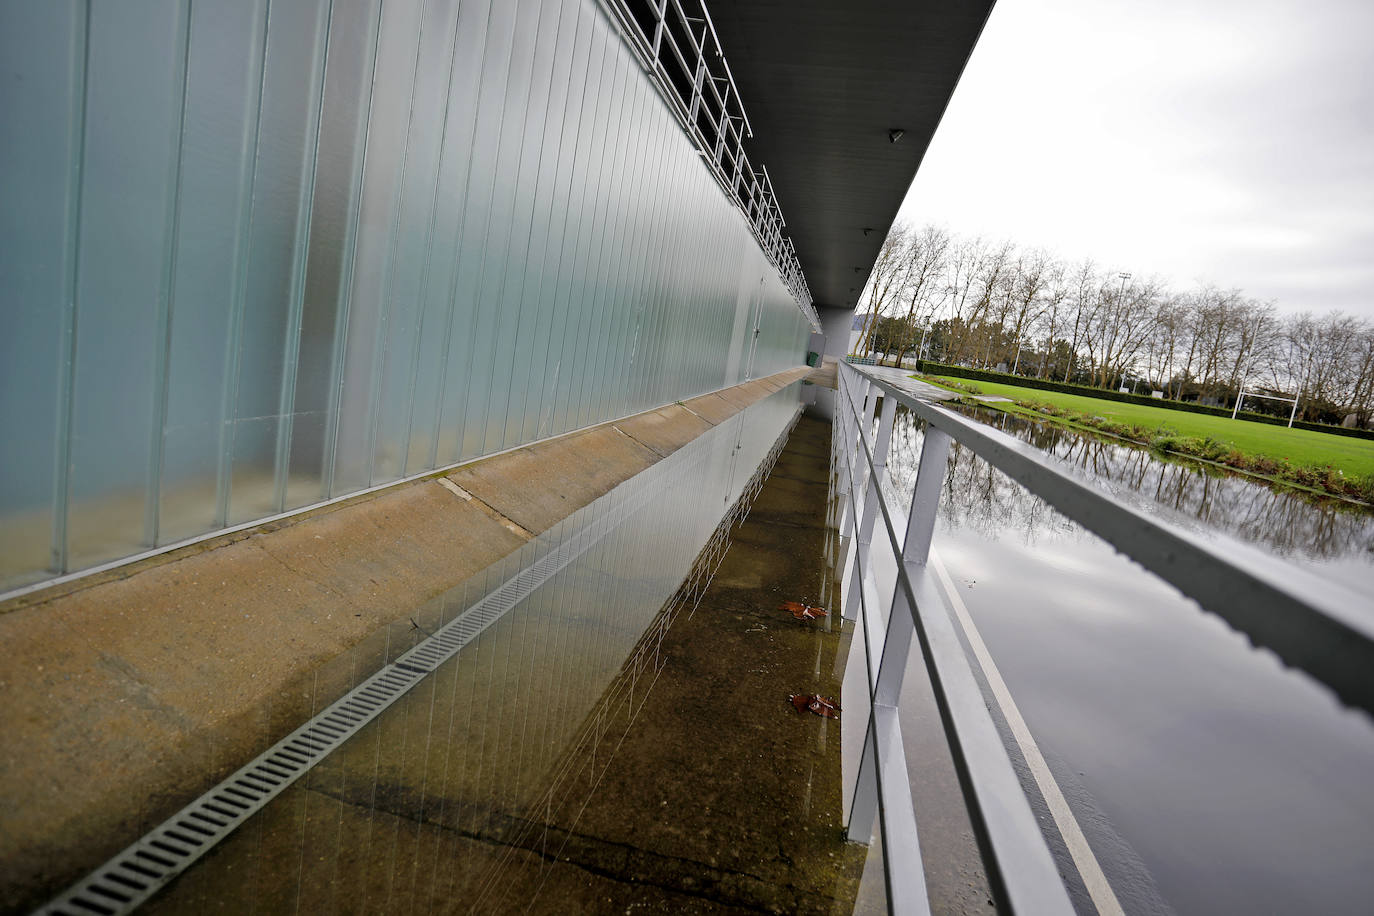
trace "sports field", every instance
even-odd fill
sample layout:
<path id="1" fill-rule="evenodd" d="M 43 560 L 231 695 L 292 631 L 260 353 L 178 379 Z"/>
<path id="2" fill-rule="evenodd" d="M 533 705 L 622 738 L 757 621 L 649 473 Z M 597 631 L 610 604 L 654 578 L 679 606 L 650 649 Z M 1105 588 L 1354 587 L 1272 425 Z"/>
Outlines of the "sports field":
<path id="1" fill-rule="evenodd" d="M 964 378 L 939 378 L 952 387 L 976 388 L 982 393 L 1010 398 L 1019 404 L 1030 402 L 1053 405 L 1087 417 L 1100 417 L 1114 422 L 1167 430 L 1185 436 L 1211 439 L 1222 442 L 1243 453 L 1287 460 L 1293 464 L 1318 467 L 1333 466 L 1351 478 L 1374 474 L 1374 440 L 1365 439 L 1177 410 Z"/>

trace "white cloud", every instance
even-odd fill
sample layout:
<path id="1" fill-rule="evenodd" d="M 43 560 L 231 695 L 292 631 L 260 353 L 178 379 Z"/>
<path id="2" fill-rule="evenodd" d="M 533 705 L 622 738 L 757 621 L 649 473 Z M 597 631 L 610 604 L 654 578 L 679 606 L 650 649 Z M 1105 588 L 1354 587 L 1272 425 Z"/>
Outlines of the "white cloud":
<path id="1" fill-rule="evenodd" d="M 1103 264 L 1166 277 L 1179 286 L 1199 279 L 1237 288 L 1291 310 L 1340 308 L 1374 318 L 1374 57 L 1366 44 L 1374 29 L 1374 4 L 1355 0 L 1164 0 L 1109 2 L 1101 0 L 1017 0 L 997 6 L 899 216 L 1050 249 L 1068 258 L 1091 257 Z"/>

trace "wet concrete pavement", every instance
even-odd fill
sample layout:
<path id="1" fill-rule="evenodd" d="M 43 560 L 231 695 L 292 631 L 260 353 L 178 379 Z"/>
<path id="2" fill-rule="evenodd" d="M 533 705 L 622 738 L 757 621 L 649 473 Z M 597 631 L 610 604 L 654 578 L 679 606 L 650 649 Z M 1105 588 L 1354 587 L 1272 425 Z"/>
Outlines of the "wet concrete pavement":
<path id="1" fill-rule="evenodd" d="M 843 840 L 839 722 L 797 712 L 786 700 L 791 692 L 837 696 L 848 641 L 825 622 L 800 622 L 778 607 L 785 600 L 819 603 L 831 590 L 823 557 L 830 426 L 803 417 L 700 602 L 655 618 L 641 637 L 598 630 L 596 640 L 629 639 L 634 651 L 608 656 L 619 669 L 599 696 L 542 693 L 539 679 L 520 681 L 512 669 L 471 663 L 441 670 L 404 700 L 401 708 L 347 744 L 148 905 L 152 912 L 524 912 L 849 913 L 868 849 Z M 493 644 L 542 644 L 531 635 L 556 620 L 511 621 L 508 633 L 493 632 Z M 589 638 L 575 622 L 548 645 Z M 525 670 L 542 671 L 555 660 L 530 657 Z M 579 667 L 594 656 L 580 651 L 571 656 Z M 594 576 L 579 587 L 596 590 Z"/>
<path id="2" fill-rule="evenodd" d="M 850 912 L 867 848 L 843 841 L 838 722 L 795 711 L 786 699 L 789 693 L 839 694 L 835 660 L 842 643 L 837 629 L 794 619 L 778 605 L 791 599 L 818 603 L 827 586 L 823 558 L 829 427 L 806 417 L 798 425 L 745 523 L 733 532 L 731 548 L 695 613 L 679 617 L 661 646 L 665 663 L 646 705 L 588 798 L 575 829 L 595 844 L 625 851 L 625 868 L 603 877 L 597 910 L 660 912 L 738 912 L 824 913 Z M 564 870 L 549 876 L 534 910 L 565 913 L 561 903 L 587 884 L 587 878 Z"/>
<path id="3" fill-rule="evenodd" d="M 279 738 L 351 684 L 354 662 L 408 632 L 411 616 L 423 623 L 436 596 L 459 586 L 554 523 L 807 372 L 798 369 L 482 460 L 445 475 L 414 481 L 196 544 L 0 603 L 0 637 L 7 649 L 0 666 L 0 707 L 5 740 L 0 746 L 0 911 L 28 911 L 88 871 Z"/>

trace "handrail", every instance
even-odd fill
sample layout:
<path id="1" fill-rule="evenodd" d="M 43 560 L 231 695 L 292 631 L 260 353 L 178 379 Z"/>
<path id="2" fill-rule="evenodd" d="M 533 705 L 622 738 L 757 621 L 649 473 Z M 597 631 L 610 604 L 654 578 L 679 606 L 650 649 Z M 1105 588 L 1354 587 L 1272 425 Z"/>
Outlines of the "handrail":
<path id="1" fill-rule="evenodd" d="M 888 898 L 892 912 L 929 912 L 923 881 L 912 881 L 912 856 L 920 857 L 917 831 L 907 779 L 896 706 L 913 634 L 924 658 L 958 772 L 972 803 L 972 814 L 987 843 L 989 873 L 1013 913 L 1073 913 L 1061 879 L 955 631 L 953 611 L 926 564 L 950 441 L 957 441 L 1048 503 L 1284 659 L 1315 677 L 1351 705 L 1374 711 L 1374 618 L 1367 612 L 1367 600 L 1305 571 L 1278 564 L 1258 550 L 1226 539 L 1209 541 L 1146 512 L 1096 481 L 1085 479 L 1054 458 L 995 429 L 920 400 L 879 376 L 842 364 L 832 444 L 838 491 L 845 497 L 839 531 L 854 545 L 853 573 L 846 584 L 845 617 L 862 622 L 868 649 L 871 710 L 850 812 L 849 839 L 867 843 L 878 816 L 887 864 Z M 927 424 L 904 536 L 896 530 L 901 518 L 889 504 L 886 456 L 899 403 Z M 868 570 L 871 539 L 880 517 L 887 542 L 900 562 L 886 620 Z M 874 429 L 874 409 L 880 397 L 883 404 Z"/>
<path id="2" fill-rule="evenodd" d="M 685 132 L 692 139 L 715 180 L 746 217 L 754 236 L 814 330 L 820 332 L 821 325 L 792 241 L 783 234 L 785 223 L 765 168 L 754 169 L 743 149 L 745 138 L 754 134 L 704 0 L 602 0 Z"/>

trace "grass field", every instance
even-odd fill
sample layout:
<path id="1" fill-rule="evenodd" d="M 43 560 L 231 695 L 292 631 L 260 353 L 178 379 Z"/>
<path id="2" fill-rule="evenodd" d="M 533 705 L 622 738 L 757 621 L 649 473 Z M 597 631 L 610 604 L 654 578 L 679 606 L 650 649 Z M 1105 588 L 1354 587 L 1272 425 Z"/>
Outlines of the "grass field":
<path id="1" fill-rule="evenodd" d="M 982 393 L 1010 398 L 1014 401 L 1048 404 L 1090 417 L 1100 417 L 1111 421 L 1154 429 L 1161 428 L 1186 436 L 1215 439 L 1245 454 L 1288 460 L 1291 464 L 1318 467 L 1333 466 L 1352 478 L 1374 474 L 1374 440 L 1364 439 L 1189 412 L 990 382 L 958 378 L 940 378 L 952 387 L 976 388 Z"/>

